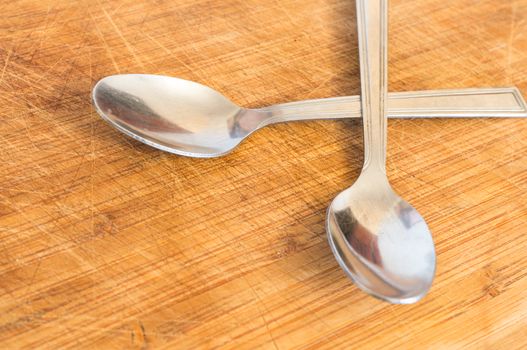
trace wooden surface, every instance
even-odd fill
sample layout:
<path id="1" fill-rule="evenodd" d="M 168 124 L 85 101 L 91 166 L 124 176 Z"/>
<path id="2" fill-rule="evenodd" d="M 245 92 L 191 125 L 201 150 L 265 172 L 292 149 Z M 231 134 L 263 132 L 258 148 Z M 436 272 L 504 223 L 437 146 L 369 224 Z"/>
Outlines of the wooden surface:
<path id="1" fill-rule="evenodd" d="M 167 74 L 213 86 L 240 105 L 254 107 L 295 100 L 359 93 L 355 3 L 347 0 L 147 0 L 90 0 L 86 1 L 18 0 L 0 3 L 0 341 L 3 348 L 67 348 L 292 349 L 376 349 L 429 348 L 518 349 L 527 347 L 527 120 L 394 120 L 389 122 L 388 173 L 394 189 L 415 206 L 429 223 L 437 248 L 437 275 L 431 292 L 423 301 L 411 306 L 393 306 L 370 297 L 351 284 L 334 259 L 327 244 L 324 226 L 326 208 L 335 195 L 352 184 L 362 165 L 361 121 L 314 122 L 272 126 L 255 134 L 233 153 L 220 159 L 196 160 L 167 154 L 127 138 L 102 121 L 91 108 L 90 91 L 95 82 L 106 75 L 129 72 Z M 390 4 L 390 34 L 389 85 L 391 91 L 516 85 L 527 96 L 527 0 L 392 0 Z"/>

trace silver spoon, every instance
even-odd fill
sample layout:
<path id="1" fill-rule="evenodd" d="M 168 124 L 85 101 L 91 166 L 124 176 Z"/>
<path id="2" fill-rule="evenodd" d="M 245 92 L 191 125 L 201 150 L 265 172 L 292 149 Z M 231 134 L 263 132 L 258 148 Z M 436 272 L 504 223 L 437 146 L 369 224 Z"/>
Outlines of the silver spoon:
<path id="1" fill-rule="evenodd" d="M 361 88 L 364 134 L 364 164 L 360 176 L 352 186 L 338 195 L 330 205 L 327 215 L 327 228 L 330 245 L 337 260 L 343 269 L 359 287 L 368 293 L 381 299 L 394 303 L 413 303 L 422 298 L 430 288 L 434 277 L 436 262 L 434 244 L 429 230 L 424 220 L 414 208 L 395 193 L 389 184 L 385 170 L 386 144 L 387 135 L 385 109 L 385 101 L 387 97 L 387 0 L 356 0 L 361 74 Z"/>
<path id="2" fill-rule="evenodd" d="M 196 157 L 216 157 L 228 153 L 253 132 L 267 125 L 281 122 L 320 119 L 357 118 L 361 116 L 360 96 L 351 96 L 294 102 L 257 109 L 245 109 L 234 104 L 218 92 L 206 86 L 194 82 L 176 78 L 156 75 L 126 74 L 105 77 L 96 84 L 93 90 L 93 101 L 97 111 L 105 120 L 122 132 L 144 143 L 162 150 L 181 155 Z M 405 118 L 418 117 L 479 117 L 483 116 L 504 117 L 527 117 L 527 108 L 517 88 L 507 88 L 495 89 L 487 88 L 393 93 L 389 94 L 389 117 Z"/>

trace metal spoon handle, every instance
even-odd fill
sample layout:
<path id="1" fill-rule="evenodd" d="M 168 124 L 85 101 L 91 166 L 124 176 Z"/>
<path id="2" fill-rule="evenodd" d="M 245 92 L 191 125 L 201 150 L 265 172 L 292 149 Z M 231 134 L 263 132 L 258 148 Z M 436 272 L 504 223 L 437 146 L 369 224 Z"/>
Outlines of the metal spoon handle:
<path id="1" fill-rule="evenodd" d="M 387 0 L 356 0 L 357 12 L 358 35 L 360 62 L 361 88 L 364 136 L 364 164 L 363 171 L 372 165 L 378 167 L 385 172 L 386 145 L 387 133 L 385 111 L 385 101 L 387 97 L 387 43 L 388 5 Z"/>
<path id="2" fill-rule="evenodd" d="M 527 106 L 517 88 L 488 88 L 445 90 L 434 90 L 410 92 L 396 92 L 388 93 L 387 112 L 389 118 L 432 118 L 436 117 L 451 118 L 495 117 L 516 118 L 527 118 Z M 280 104 L 264 107 L 256 110 L 269 115 L 265 125 L 284 122 L 352 118 L 361 118 L 361 106 L 360 95 L 339 97 L 299 101 Z"/>

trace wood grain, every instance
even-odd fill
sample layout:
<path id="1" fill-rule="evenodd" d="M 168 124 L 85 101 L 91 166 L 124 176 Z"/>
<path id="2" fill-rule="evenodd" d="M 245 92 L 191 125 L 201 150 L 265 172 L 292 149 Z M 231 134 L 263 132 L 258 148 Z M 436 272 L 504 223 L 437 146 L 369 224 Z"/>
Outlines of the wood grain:
<path id="1" fill-rule="evenodd" d="M 106 75 L 130 72 L 164 74 L 196 81 L 217 89 L 240 105 L 253 107 L 294 100 L 358 94 L 359 81 L 354 1 L 338 0 L 184 0 L 108 1 L 14 0 L 0 3 L 0 341 L 3 348 L 40 348 L 319 349 L 384 349 L 417 348 L 440 349 L 526 349 L 527 343 L 527 120 L 393 120 L 389 122 L 388 173 L 395 190 L 412 203 L 427 220 L 437 245 L 438 269 L 432 292 L 420 303 L 408 306 L 389 305 L 364 294 L 348 280 L 335 261 L 326 242 L 324 224 L 326 208 L 335 195 L 353 183 L 362 165 L 362 139 L 359 121 L 306 122 L 273 126 L 254 134 L 233 153 L 220 159 L 198 160 L 166 154 L 127 138 L 103 122 L 91 107 L 90 92 L 95 82 Z M 527 0 L 391 0 L 390 5 L 389 87 L 391 91 L 517 85 L 527 98 Z"/>

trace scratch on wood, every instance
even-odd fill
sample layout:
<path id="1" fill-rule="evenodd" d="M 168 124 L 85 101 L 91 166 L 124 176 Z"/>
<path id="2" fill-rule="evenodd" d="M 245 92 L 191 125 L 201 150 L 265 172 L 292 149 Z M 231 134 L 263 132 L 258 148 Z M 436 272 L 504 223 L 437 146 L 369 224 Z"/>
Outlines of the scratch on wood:
<path id="1" fill-rule="evenodd" d="M 89 11 L 88 11 L 97 33 L 97 35 L 102 43 L 104 44 L 105 49 L 108 56 L 111 60 L 114 67 L 117 73 L 120 73 L 121 71 L 112 53 L 112 50 L 106 41 L 97 23 L 97 21 L 93 16 L 93 14 Z"/>
<path id="2" fill-rule="evenodd" d="M 111 17 L 104 8 L 102 10 L 114 29 L 125 45 L 136 61 L 140 64 L 142 68 L 146 68 L 145 67 L 142 61 L 139 57 L 135 52 L 135 50 L 124 36 L 122 32 L 117 26 Z"/>
<path id="3" fill-rule="evenodd" d="M 0 75 L 0 82 L 3 82 L 4 76 L 13 50 L 14 49 L 10 48 L 5 59 L 4 65 L 3 66 L 2 71 Z"/>

